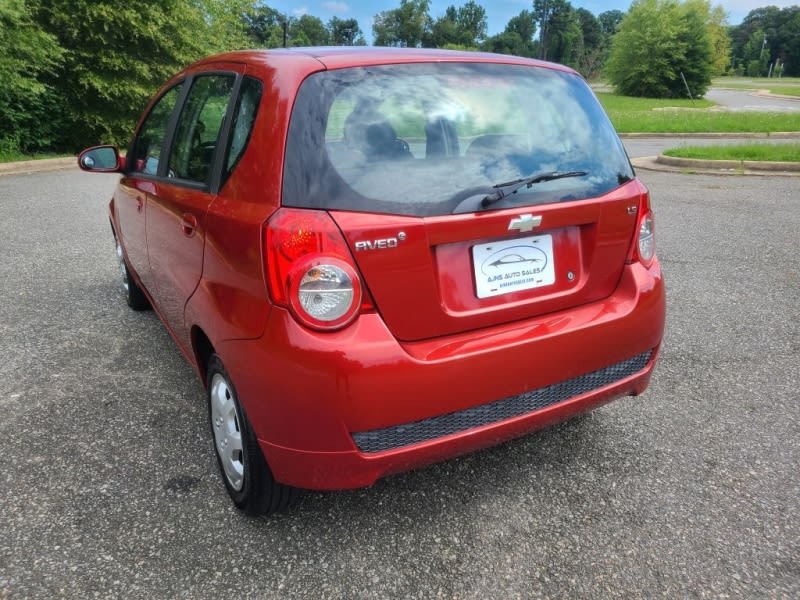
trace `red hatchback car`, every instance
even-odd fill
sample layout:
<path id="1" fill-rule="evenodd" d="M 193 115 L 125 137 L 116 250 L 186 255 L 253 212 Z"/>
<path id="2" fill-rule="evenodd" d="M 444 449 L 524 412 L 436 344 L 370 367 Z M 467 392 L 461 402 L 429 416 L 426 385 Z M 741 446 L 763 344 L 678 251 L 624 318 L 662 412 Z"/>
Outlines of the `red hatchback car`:
<path id="1" fill-rule="evenodd" d="M 136 310 L 152 306 L 207 386 L 211 431 L 224 482 L 236 506 L 251 513 L 268 513 L 288 506 L 298 488 L 329 490 L 371 485 L 378 478 L 507 440 L 591 409 L 614 398 L 643 393 L 650 379 L 664 330 L 665 291 L 655 251 L 653 217 L 646 188 L 637 180 L 621 143 L 591 90 L 577 73 L 563 66 L 508 56 L 437 51 L 364 48 L 315 48 L 231 53 L 201 60 L 169 80 L 150 104 L 124 157 L 111 145 L 81 152 L 78 163 L 83 170 L 122 173 L 109 210 L 127 303 Z"/>

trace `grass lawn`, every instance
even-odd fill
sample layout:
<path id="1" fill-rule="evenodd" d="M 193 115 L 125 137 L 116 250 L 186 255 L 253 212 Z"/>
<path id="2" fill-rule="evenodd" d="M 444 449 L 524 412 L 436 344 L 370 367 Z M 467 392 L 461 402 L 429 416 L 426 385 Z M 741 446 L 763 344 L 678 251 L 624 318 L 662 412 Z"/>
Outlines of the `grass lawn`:
<path id="1" fill-rule="evenodd" d="M 739 112 L 709 111 L 704 109 L 715 105 L 707 100 L 695 100 L 693 109 L 691 100 L 685 99 L 667 100 L 623 97 L 614 94 L 601 92 L 597 94 L 612 122 L 619 133 L 641 132 L 646 133 L 732 133 L 794 131 L 800 131 L 800 113 L 772 113 L 750 112 L 745 115 Z"/>
<path id="2" fill-rule="evenodd" d="M 768 88 L 771 93 L 776 94 L 789 95 L 796 96 L 800 96 L 800 86 L 794 87 L 775 87 L 771 86 Z"/>
<path id="3" fill-rule="evenodd" d="M 62 158 L 72 156 L 68 154 L 46 153 L 27 154 L 17 151 L 0 151 L 0 163 L 34 160 L 57 158 Z"/>
<path id="4" fill-rule="evenodd" d="M 715 103 L 704 99 L 697 99 L 693 101 L 687 98 L 677 99 L 662 99 L 642 98 L 622 96 L 607 92 L 599 92 L 597 95 L 607 112 L 614 111 L 621 111 L 625 112 L 636 111 L 649 111 L 654 109 L 679 108 L 691 109 L 692 108 L 706 108 L 715 106 Z"/>
<path id="5" fill-rule="evenodd" d="M 800 162 L 800 144 L 765 144 L 726 145 L 708 146 L 688 146 L 675 148 L 664 151 L 663 155 L 685 158 L 719 160 L 781 161 L 794 162 Z"/>

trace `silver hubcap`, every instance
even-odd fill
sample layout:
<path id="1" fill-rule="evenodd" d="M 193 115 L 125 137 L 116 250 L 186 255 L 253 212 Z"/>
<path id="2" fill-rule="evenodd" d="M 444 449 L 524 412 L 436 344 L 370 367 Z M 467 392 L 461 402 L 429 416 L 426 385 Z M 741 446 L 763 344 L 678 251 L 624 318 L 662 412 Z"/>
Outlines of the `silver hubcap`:
<path id="1" fill-rule="evenodd" d="M 217 373 L 212 377 L 210 396 L 211 420 L 215 446 L 226 477 L 231 487 L 237 491 L 241 491 L 244 481 L 244 470 L 242 436 L 239 425 L 233 393 L 226 380 L 221 374 Z"/>
<path id="2" fill-rule="evenodd" d="M 115 251 L 118 261 L 119 268 L 122 278 L 122 285 L 126 295 L 129 291 L 129 284 L 126 266 L 125 264 L 122 247 L 117 240 L 116 244 Z"/>

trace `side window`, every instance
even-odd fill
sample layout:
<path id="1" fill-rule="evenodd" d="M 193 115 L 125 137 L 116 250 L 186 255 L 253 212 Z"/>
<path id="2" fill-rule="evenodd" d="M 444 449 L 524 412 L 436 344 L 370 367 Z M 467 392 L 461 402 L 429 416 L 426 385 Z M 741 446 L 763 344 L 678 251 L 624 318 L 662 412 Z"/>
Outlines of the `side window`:
<path id="1" fill-rule="evenodd" d="M 205 183 L 209 177 L 220 131 L 222 127 L 235 80 L 235 75 L 209 75 L 196 77 L 193 82 L 179 120 L 169 162 L 169 176 Z"/>
<path id="2" fill-rule="evenodd" d="M 153 107 L 140 128 L 134 144 L 134 160 L 132 164 L 133 171 L 153 175 L 157 174 L 160 161 L 160 157 L 170 118 L 175 107 L 183 84 L 181 83 L 168 90 Z"/>
<path id="3" fill-rule="evenodd" d="M 263 89 L 262 83 L 258 80 L 246 76 L 242 82 L 233 120 L 230 145 L 225 164 L 225 179 L 229 176 L 240 159 L 246 149 L 257 113 Z"/>

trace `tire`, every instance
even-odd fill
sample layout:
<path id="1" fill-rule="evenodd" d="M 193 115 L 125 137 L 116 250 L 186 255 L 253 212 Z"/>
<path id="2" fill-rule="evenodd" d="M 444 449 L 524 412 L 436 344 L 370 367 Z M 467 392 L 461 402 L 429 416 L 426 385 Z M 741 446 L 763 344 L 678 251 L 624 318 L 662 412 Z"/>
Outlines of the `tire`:
<path id="1" fill-rule="evenodd" d="M 115 251 L 122 280 L 122 289 L 128 306 L 134 310 L 139 311 L 150 309 L 150 303 L 142 290 L 135 282 L 126 263 L 123 250 L 121 245 L 115 236 Z"/>
<path id="2" fill-rule="evenodd" d="M 299 496 L 299 490 L 275 481 L 241 405 L 232 382 L 218 356 L 212 354 L 207 372 L 208 411 L 215 453 L 223 481 L 230 497 L 239 509 L 250 515 L 267 515 L 285 510 L 294 504 Z"/>

